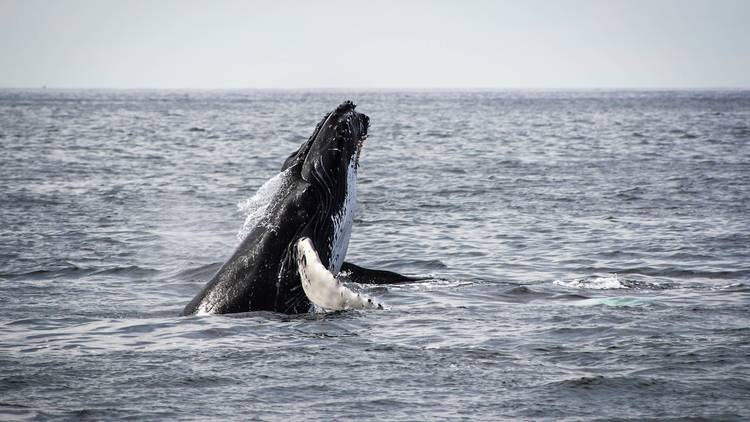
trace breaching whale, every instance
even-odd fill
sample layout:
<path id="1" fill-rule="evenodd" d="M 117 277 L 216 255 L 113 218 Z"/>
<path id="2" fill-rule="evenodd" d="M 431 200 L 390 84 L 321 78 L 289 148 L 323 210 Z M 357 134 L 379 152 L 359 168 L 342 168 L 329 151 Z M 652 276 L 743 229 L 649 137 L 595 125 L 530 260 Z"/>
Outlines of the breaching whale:
<path id="1" fill-rule="evenodd" d="M 253 225 L 232 255 L 219 269 L 203 289 L 184 309 L 182 314 L 220 314 L 263 310 L 291 314 L 309 312 L 312 302 L 325 309 L 336 310 L 378 307 L 377 303 L 346 288 L 336 277 L 343 267 L 351 280 L 356 282 L 389 283 L 414 280 L 392 272 L 368 269 L 344 262 L 349 242 L 356 205 L 356 179 L 363 142 L 368 136 L 369 117 L 356 111 L 353 103 L 347 100 L 325 116 L 317 125 L 311 137 L 286 159 L 281 169 L 282 186 L 264 211 L 262 221 Z"/>

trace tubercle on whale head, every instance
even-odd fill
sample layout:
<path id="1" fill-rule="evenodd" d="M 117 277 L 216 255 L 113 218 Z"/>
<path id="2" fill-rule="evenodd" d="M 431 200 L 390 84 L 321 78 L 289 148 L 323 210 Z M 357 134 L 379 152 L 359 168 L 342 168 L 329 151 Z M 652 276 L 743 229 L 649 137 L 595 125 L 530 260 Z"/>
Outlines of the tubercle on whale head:
<path id="1" fill-rule="evenodd" d="M 297 159 L 304 159 L 300 173 L 303 179 L 310 181 L 314 173 L 324 173 L 333 177 L 340 173 L 346 173 L 348 167 L 353 164 L 355 168 L 358 167 L 363 141 L 368 137 L 369 117 L 364 114 L 355 111 L 356 106 L 350 101 L 345 101 L 323 119 L 318 125 L 313 135 L 307 143 L 300 151 L 305 157 L 297 156 Z"/>

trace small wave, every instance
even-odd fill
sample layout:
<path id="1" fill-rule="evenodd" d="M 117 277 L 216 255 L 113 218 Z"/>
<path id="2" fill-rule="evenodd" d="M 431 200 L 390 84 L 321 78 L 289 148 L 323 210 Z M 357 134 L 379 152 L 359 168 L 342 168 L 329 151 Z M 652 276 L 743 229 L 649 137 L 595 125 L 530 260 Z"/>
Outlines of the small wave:
<path id="1" fill-rule="evenodd" d="M 14 273 L 12 272 L 0 274 L 0 277 L 7 279 L 24 279 L 39 280 L 50 279 L 60 277 L 69 277 L 84 276 L 90 273 L 92 271 L 70 264 L 69 267 L 50 269 L 42 269 L 23 272 L 18 272 Z"/>
<path id="2" fill-rule="evenodd" d="M 524 303 L 547 298 L 551 296 L 551 293 L 534 290 L 526 286 L 517 286 L 504 290 L 496 295 L 497 299 L 513 303 Z"/>
<path id="3" fill-rule="evenodd" d="M 152 268 L 142 267 L 133 265 L 121 267 L 123 266 L 99 269 L 92 273 L 95 275 L 114 275 L 137 276 L 149 276 L 155 274 L 159 272 L 158 270 Z"/>
<path id="4" fill-rule="evenodd" d="M 741 283 L 733 283 L 726 285 L 722 285 L 710 288 L 711 290 L 715 290 L 731 292 L 750 292 L 750 286 L 744 285 L 746 284 L 739 282 Z"/>
<path id="5" fill-rule="evenodd" d="M 412 268 L 430 270 L 435 270 L 433 269 L 442 270 L 448 268 L 448 265 L 442 261 L 437 259 L 408 259 L 393 260 L 381 260 L 373 262 L 373 266 L 384 268 L 392 268 L 398 271 L 403 268 Z"/>
<path id="6" fill-rule="evenodd" d="M 633 200 L 641 199 L 645 192 L 644 188 L 638 187 L 627 189 L 619 191 L 613 197 L 628 201 Z"/>
<path id="7" fill-rule="evenodd" d="M 582 294 L 574 293 L 569 293 L 565 294 L 560 294 L 552 296 L 552 299 L 558 300 L 575 301 L 579 301 L 583 300 L 590 299 L 590 297 Z"/>
<path id="8" fill-rule="evenodd" d="M 595 306 L 618 307 L 631 307 L 650 306 L 659 305 L 651 300 L 632 297 L 601 297 L 599 298 L 590 298 L 581 300 L 576 303 L 579 306 Z"/>
<path id="9" fill-rule="evenodd" d="M 555 280 L 552 284 L 569 288 L 602 290 L 611 289 L 625 289 L 629 288 L 620 278 L 617 274 L 610 274 L 601 278 L 596 276 L 583 279 L 576 279 L 569 281 Z"/>
<path id="10" fill-rule="evenodd" d="M 45 280 L 60 278 L 80 278 L 92 275 L 138 276 L 143 277 L 149 276 L 160 272 L 155 269 L 133 265 L 129 266 L 99 267 L 85 267 L 70 263 L 66 263 L 67 267 L 57 268 L 42 269 L 25 272 L 11 273 L 6 273 L 0 274 L 0 277 L 8 279 Z"/>
<path id="11" fill-rule="evenodd" d="M 592 267 L 581 267 L 578 271 L 593 273 L 612 273 L 662 278 L 678 278 L 685 279 L 694 278 L 717 279 L 729 279 L 731 280 L 742 279 L 750 275 L 750 269 L 727 269 L 725 270 L 705 267 L 701 268 L 680 268 L 671 266 L 659 267 L 648 266 L 636 267 Z"/>
<path id="12" fill-rule="evenodd" d="M 581 389 L 587 390 L 592 389 L 612 388 L 613 389 L 630 389 L 656 387 L 664 384 L 664 381 L 653 378 L 633 377 L 610 377 L 599 375 L 567 379 L 547 384 L 556 388 L 572 389 L 576 390 Z"/>
<path id="13" fill-rule="evenodd" d="M 504 291 L 503 293 L 507 295 L 523 295 L 521 296 L 530 295 L 536 295 L 541 293 L 537 292 L 525 286 L 516 286 Z"/>
<path id="14" fill-rule="evenodd" d="M 444 279 L 435 277 L 427 277 L 422 280 L 417 281 L 413 283 L 408 283 L 388 286 L 389 291 L 421 291 L 419 292 L 438 290 L 446 288 L 454 288 L 472 285 L 473 283 L 468 281 Z"/>
<path id="15" fill-rule="evenodd" d="M 735 136 L 745 136 L 750 134 L 750 127 L 741 125 L 737 125 L 739 126 L 735 126 L 730 129 Z"/>
<path id="16" fill-rule="evenodd" d="M 268 209 L 271 204 L 277 202 L 277 199 L 287 194 L 292 185 L 290 182 L 290 169 L 278 174 L 264 183 L 252 197 L 241 202 L 237 205 L 240 212 L 246 215 L 245 222 L 237 234 L 238 241 L 242 242 L 252 229 L 259 225 L 267 225 Z"/>
<path id="17" fill-rule="evenodd" d="M 179 271 L 175 273 L 172 277 L 179 280 L 191 281 L 200 280 L 205 280 L 217 271 L 222 264 L 221 262 L 212 263 L 203 265 L 197 267 L 187 268 Z"/>
<path id="18" fill-rule="evenodd" d="M 649 290 L 660 290 L 671 289 L 675 287 L 673 283 L 662 281 L 645 281 L 634 279 L 624 278 L 618 273 L 613 272 L 603 276 L 596 275 L 578 279 L 574 279 L 570 281 L 558 280 L 554 280 L 552 284 L 568 288 L 599 290 L 626 289 Z"/>
<path id="19" fill-rule="evenodd" d="M 442 139 L 451 137 L 453 135 L 450 133 L 435 131 L 428 131 L 424 133 L 426 137 L 431 137 L 438 138 Z"/>

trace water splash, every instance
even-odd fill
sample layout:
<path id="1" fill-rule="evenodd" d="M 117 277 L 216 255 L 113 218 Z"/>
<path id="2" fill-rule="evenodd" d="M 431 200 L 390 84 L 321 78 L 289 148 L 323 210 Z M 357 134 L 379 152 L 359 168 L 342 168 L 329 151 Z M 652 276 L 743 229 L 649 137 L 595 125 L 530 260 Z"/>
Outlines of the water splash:
<path id="1" fill-rule="evenodd" d="M 290 168 L 273 177 L 264 183 L 253 196 L 238 203 L 237 206 L 239 211 L 246 216 L 245 221 L 237 234 L 237 238 L 238 242 L 242 242 L 252 229 L 260 225 L 268 226 L 268 209 L 270 205 L 288 194 L 292 186 L 290 175 Z"/>
<path id="2" fill-rule="evenodd" d="M 609 289 L 625 289 L 629 288 L 623 282 L 617 274 L 608 274 L 607 276 L 601 277 L 596 276 L 583 279 L 576 279 L 569 281 L 555 280 L 552 284 L 569 288 L 602 290 Z"/>

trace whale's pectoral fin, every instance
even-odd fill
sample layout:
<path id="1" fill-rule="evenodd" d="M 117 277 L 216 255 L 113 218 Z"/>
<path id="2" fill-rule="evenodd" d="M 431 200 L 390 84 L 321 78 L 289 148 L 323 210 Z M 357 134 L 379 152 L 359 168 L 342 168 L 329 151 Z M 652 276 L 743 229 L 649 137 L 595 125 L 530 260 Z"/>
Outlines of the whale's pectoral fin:
<path id="1" fill-rule="evenodd" d="M 382 306 L 366 296 L 354 292 L 342 284 L 321 262 L 312 242 L 309 238 L 301 238 L 297 243 L 297 263 L 303 289 L 309 300 L 316 305 L 327 310 L 340 310 L 382 308 Z"/>
<path id="2" fill-rule="evenodd" d="M 359 266 L 348 262 L 344 262 L 341 268 L 340 273 L 353 282 L 361 284 L 396 284 L 412 282 L 424 280 L 424 277 L 419 277 L 405 276 L 391 271 L 370 269 Z"/>

